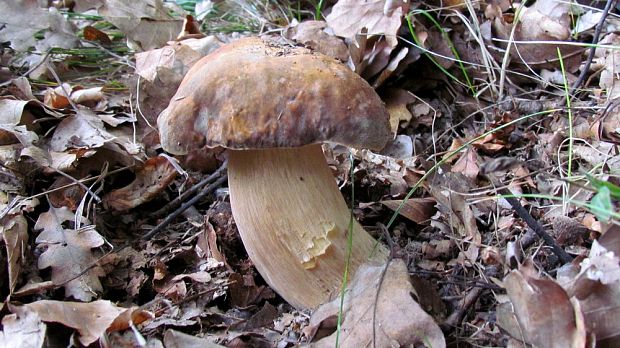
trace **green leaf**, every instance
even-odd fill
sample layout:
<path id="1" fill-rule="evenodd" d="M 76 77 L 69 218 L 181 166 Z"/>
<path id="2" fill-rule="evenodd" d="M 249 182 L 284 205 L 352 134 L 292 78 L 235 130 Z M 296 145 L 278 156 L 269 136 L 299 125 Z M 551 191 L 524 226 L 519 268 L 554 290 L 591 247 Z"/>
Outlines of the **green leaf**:
<path id="1" fill-rule="evenodd" d="M 598 190 L 599 190 L 604 187 L 606 187 L 610 192 L 611 196 L 615 197 L 616 198 L 620 198 L 620 187 L 609 182 L 598 179 L 592 175 L 585 173 L 586 177 L 592 186 Z"/>
<path id="2" fill-rule="evenodd" d="M 593 212 L 601 222 L 602 221 L 606 222 L 610 220 L 612 214 L 613 206 L 612 206 L 610 189 L 606 186 L 602 186 L 597 193 L 591 200 L 591 204 L 593 208 Z"/>

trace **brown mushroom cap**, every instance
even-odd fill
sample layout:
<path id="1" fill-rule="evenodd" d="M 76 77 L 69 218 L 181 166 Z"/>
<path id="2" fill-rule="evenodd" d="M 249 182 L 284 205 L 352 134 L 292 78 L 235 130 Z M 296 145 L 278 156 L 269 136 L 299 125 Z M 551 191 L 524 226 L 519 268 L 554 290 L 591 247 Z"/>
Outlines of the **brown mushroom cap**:
<path id="1" fill-rule="evenodd" d="M 163 149 L 174 154 L 185 154 L 194 148 L 221 146 L 234 149 L 294 147 L 325 141 L 329 141 L 357 148 L 382 149 L 390 137 L 389 117 L 383 103 L 368 83 L 341 63 L 327 56 L 302 48 L 275 44 L 256 38 L 246 38 L 224 46 L 196 63 L 189 71 L 169 105 L 159 116 L 158 123 Z"/>

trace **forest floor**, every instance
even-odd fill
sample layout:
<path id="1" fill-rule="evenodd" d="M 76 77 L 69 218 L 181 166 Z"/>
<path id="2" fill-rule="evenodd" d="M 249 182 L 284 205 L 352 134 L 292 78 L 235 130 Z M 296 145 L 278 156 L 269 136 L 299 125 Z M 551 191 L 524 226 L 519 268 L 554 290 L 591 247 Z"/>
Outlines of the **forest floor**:
<path id="1" fill-rule="evenodd" d="M 277 0 L 185 1 L 75 0 L 50 2 L 50 7 L 40 7 L 36 1 L 0 2 L 0 284 L 2 329 L 0 347 L 87 346 L 138 347 L 286 347 L 313 342 L 316 347 L 331 346 L 338 331 L 330 318 L 316 323 L 310 310 L 296 310 L 267 285 L 247 255 L 231 212 L 223 148 L 201 149 L 184 156 L 167 155 L 160 145 L 156 118 L 168 104 L 188 69 L 199 59 L 230 41 L 249 36 L 269 37 L 307 47 L 340 60 L 372 85 L 387 107 L 394 139 L 380 152 L 323 145 L 324 153 L 355 219 L 407 266 L 417 301 L 441 331 L 421 327 L 396 310 L 382 328 L 400 322 L 414 335 L 396 345 L 411 346 L 445 341 L 451 347 L 527 346 L 546 347 L 620 346 L 620 234 L 617 204 L 620 194 L 620 13 L 616 2 L 541 0 L 531 2 L 449 0 L 441 4 L 386 0 L 294 1 Z M 340 346 L 372 345 L 378 333 L 345 322 Z"/>

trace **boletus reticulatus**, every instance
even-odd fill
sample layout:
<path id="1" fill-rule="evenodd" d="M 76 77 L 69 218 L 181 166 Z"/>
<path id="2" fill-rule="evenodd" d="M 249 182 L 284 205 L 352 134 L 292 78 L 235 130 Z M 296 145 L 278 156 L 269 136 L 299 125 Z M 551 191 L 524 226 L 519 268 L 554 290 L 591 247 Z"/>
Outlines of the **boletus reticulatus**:
<path id="1" fill-rule="evenodd" d="M 273 43 L 257 38 L 245 38 L 226 45 L 197 62 L 188 72 L 167 108 L 159 115 L 158 124 L 162 146 L 168 152 L 181 155 L 195 148 L 222 146 L 228 149 L 228 169 L 231 204 L 234 218 L 247 252 L 266 282 L 286 300 L 297 308 L 315 308 L 339 293 L 345 268 L 350 212 L 323 155 L 320 142 L 329 141 L 356 148 L 382 149 L 391 136 L 388 112 L 373 88 L 364 80 L 338 61 L 307 49 Z M 384 262 L 387 257 L 386 249 L 378 243 L 354 220 L 350 265 L 352 272 L 365 262 Z"/>

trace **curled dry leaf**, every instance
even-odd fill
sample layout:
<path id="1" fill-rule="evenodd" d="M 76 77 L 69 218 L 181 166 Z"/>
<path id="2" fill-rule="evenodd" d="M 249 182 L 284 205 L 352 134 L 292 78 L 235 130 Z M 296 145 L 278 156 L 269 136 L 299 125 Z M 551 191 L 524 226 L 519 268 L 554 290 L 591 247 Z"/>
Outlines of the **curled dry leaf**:
<path id="1" fill-rule="evenodd" d="M 424 344 L 431 347 L 438 348 L 445 347 L 445 340 L 442 332 L 431 316 L 426 313 L 414 299 L 417 295 L 410 281 L 405 264 L 402 260 L 395 260 L 390 263 L 383 278 L 381 276 L 385 265 L 365 265 L 359 268 L 354 278 L 348 286 L 342 310 L 343 318 L 340 339 L 340 345 L 344 347 L 367 347 L 375 345 L 379 347 L 402 347 L 415 346 Z M 338 315 L 340 307 L 340 297 L 319 307 L 312 316 L 310 322 L 310 330 L 316 331 L 321 326 L 329 325 L 331 319 Z M 335 346 L 336 332 L 311 344 L 315 348 Z M 377 298 L 377 291 L 381 278 L 383 281 L 380 292 Z M 376 337 L 373 337 L 373 324 L 376 331 Z M 374 311 L 376 302 L 376 317 Z"/>
<path id="2" fill-rule="evenodd" d="M 120 329 L 129 327 L 129 322 L 127 318 L 131 317 L 135 325 L 151 317 L 148 313 L 134 309 L 118 307 L 109 301 L 102 300 L 86 303 L 63 301 L 43 300 L 24 305 L 20 307 L 16 307 L 17 312 L 23 308 L 37 313 L 41 320 L 45 322 L 56 322 L 76 330 L 79 334 L 78 340 L 84 345 L 87 346 L 95 342 L 107 331 L 114 329 Z M 125 322 L 125 325 L 121 325 L 118 320 Z"/>
<path id="3" fill-rule="evenodd" d="M 46 331 L 46 326 L 36 312 L 30 309 L 15 307 L 14 310 L 15 314 L 6 315 L 2 320 L 3 329 L 0 333 L 0 347 L 40 348 L 44 346 Z"/>
<path id="4" fill-rule="evenodd" d="M 515 339 L 523 339 L 528 343 L 536 347 L 584 347 L 586 343 L 586 332 L 581 311 L 574 307 L 574 304 L 562 287 L 552 280 L 539 278 L 533 274 L 532 269 L 525 269 L 513 270 L 505 277 L 503 282 L 512 305 L 512 312 L 508 306 L 503 306 L 498 309 L 498 321 L 501 327 L 509 332 Z"/>
<path id="5" fill-rule="evenodd" d="M 105 128 L 103 121 L 91 111 L 85 110 L 81 110 L 78 114 L 72 115 L 62 120 L 55 130 L 50 142 L 51 150 L 61 152 L 69 148 L 97 148 L 102 147 L 105 143 L 113 140 L 114 136 L 109 133 Z"/>
<path id="6" fill-rule="evenodd" d="M 472 209 L 465 199 L 462 193 L 469 192 L 469 186 L 468 179 L 463 175 L 459 173 L 448 172 L 442 175 L 436 174 L 431 178 L 430 193 L 437 201 L 439 210 L 446 219 L 450 219 L 446 223 L 453 228 L 464 240 L 469 242 L 467 248 L 463 245 L 461 254 L 459 254 L 459 261 L 469 264 L 475 262 L 478 257 L 479 251 L 479 247 L 482 241 L 482 237 L 478 229 L 475 217 Z"/>
<path id="7" fill-rule="evenodd" d="M 581 271 L 568 287 L 568 293 L 578 299 L 585 318 L 585 322 L 589 332 L 593 333 L 597 340 L 597 346 L 608 347 L 615 347 L 620 346 L 620 283 L 618 279 L 619 269 L 618 255 L 620 255 L 620 228 L 614 225 L 595 242 L 588 258 L 581 263 Z"/>
<path id="8" fill-rule="evenodd" d="M 408 10 L 409 6 L 408 1 L 400 1 L 372 0 L 368 1 L 358 0 L 340 0 L 334 6 L 330 14 L 326 17 L 326 21 L 329 27 L 333 30 L 335 35 L 352 39 L 358 34 L 362 33 L 362 29 L 367 28 L 367 35 L 384 35 L 392 48 L 397 45 L 397 33 L 400 28 L 403 15 Z"/>
<path id="9" fill-rule="evenodd" d="M 112 191 L 104 197 L 104 201 L 107 206 L 119 211 L 125 211 L 151 200 L 167 187 L 177 174 L 177 171 L 167 158 L 159 156 L 147 160 L 136 172 L 136 178 L 132 183 L 122 188 Z"/>
<path id="10" fill-rule="evenodd" d="M 102 286 L 98 278 L 104 275 L 100 267 L 96 266 L 88 270 L 84 270 L 95 263 L 97 259 L 91 249 L 104 245 L 104 240 L 92 225 L 76 229 L 63 228 L 63 223 L 74 222 L 75 214 L 65 207 L 58 208 L 50 207 L 50 211 L 40 214 L 34 228 L 42 231 L 36 239 L 38 246 L 45 249 L 38 259 L 38 268 L 43 269 L 51 266 L 52 272 L 52 282 L 57 285 L 64 285 L 66 297 L 71 296 L 78 300 L 88 301 L 92 299 L 96 292 L 102 291 Z M 81 222 L 89 223 L 84 218 Z"/>
<path id="11" fill-rule="evenodd" d="M 28 225 L 24 215 L 20 213 L 15 215 L 7 215 L 0 220 L 0 240 L 3 240 L 6 247 L 8 260 L 9 292 L 13 292 L 17 284 L 22 266 L 23 261 L 22 257 L 25 253 L 28 242 Z"/>
<path id="12" fill-rule="evenodd" d="M 17 100 L 6 98 L 0 98 L 0 115 L 2 115 L 2 119 L 0 123 L 0 131 L 4 131 L 9 133 L 17 139 L 23 146 L 29 146 L 39 139 L 37 134 L 27 129 L 27 126 L 22 124 L 22 116 L 24 112 L 24 109 L 29 102 L 27 101 Z"/>

